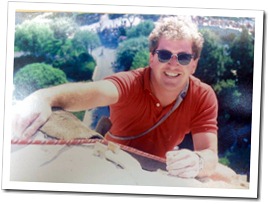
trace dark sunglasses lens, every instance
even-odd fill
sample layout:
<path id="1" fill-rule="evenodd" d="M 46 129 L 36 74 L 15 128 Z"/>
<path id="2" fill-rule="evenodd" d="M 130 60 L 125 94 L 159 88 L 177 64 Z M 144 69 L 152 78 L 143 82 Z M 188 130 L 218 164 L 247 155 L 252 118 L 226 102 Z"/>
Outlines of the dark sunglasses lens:
<path id="1" fill-rule="evenodd" d="M 169 61 L 172 55 L 172 53 L 168 51 L 164 50 L 160 50 L 159 52 L 158 50 L 158 57 L 160 62 L 165 62 Z"/>
<path id="2" fill-rule="evenodd" d="M 191 54 L 183 53 L 182 54 L 178 54 L 178 60 L 181 65 L 188 65 L 190 62 L 192 58 L 192 55 Z"/>

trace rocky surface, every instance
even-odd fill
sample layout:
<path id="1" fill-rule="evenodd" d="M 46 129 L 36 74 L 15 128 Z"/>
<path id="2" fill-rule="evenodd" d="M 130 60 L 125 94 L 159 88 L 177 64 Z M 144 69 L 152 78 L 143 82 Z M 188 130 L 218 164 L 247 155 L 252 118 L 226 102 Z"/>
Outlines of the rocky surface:
<path id="1" fill-rule="evenodd" d="M 215 173 L 209 178 L 197 179 L 185 179 L 172 176 L 165 170 L 165 164 L 155 160 L 145 155 L 131 149 L 129 152 L 122 146 L 108 142 L 98 142 L 103 140 L 98 139 L 93 142 L 81 143 L 68 143 L 68 141 L 92 138 L 100 135 L 98 133 L 88 128 L 70 113 L 63 111 L 54 111 L 52 115 L 45 125 L 40 130 L 31 141 L 25 142 L 20 142 L 20 140 L 13 140 L 10 161 L 10 181 L 40 182 L 70 183 L 105 184 L 138 185 L 149 186 L 167 186 L 190 187 L 221 188 L 227 188 L 246 189 L 249 187 L 245 176 L 236 174 L 233 170 L 223 165 L 219 164 L 216 169 Z M 50 143 L 51 139 L 54 143 Z"/>

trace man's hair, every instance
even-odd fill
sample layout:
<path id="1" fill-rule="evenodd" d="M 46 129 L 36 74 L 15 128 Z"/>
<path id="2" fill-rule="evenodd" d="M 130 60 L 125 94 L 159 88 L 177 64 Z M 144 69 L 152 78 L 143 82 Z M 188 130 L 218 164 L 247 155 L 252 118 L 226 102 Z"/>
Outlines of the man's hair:
<path id="1" fill-rule="evenodd" d="M 200 57 L 201 52 L 203 45 L 204 40 L 202 35 L 198 30 L 197 25 L 189 19 L 180 17 L 176 17 L 172 16 L 174 17 L 168 17 L 160 19 L 156 24 L 155 28 L 153 30 L 149 36 L 149 48 L 151 53 L 154 53 L 157 48 L 159 43 L 159 38 L 164 37 L 168 39 L 179 40 L 183 40 L 188 39 L 192 41 L 192 50 L 194 55 L 194 59 L 196 59 Z"/>

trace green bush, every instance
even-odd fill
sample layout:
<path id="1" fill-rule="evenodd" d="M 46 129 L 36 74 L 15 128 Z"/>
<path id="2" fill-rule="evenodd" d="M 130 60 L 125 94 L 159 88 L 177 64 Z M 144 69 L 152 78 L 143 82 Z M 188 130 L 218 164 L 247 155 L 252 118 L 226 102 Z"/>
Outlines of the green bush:
<path id="1" fill-rule="evenodd" d="M 96 65 L 96 63 L 92 56 L 90 54 L 86 53 L 85 52 L 78 55 L 77 54 L 76 52 L 72 52 L 68 54 L 67 54 L 56 60 L 55 59 L 54 65 L 55 67 L 59 67 L 66 75 L 68 79 L 75 81 L 87 81 L 92 79 L 92 75 Z"/>
<path id="2" fill-rule="evenodd" d="M 84 49 L 85 51 L 89 51 L 90 49 L 91 53 L 93 49 L 101 45 L 101 42 L 99 36 L 95 33 L 85 30 L 80 30 L 76 32 L 72 40 L 73 46 L 80 49 Z"/>
<path id="3" fill-rule="evenodd" d="M 28 52 L 32 53 L 33 56 L 42 56 L 46 54 L 48 50 L 48 43 L 53 41 L 54 38 L 52 30 L 48 24 L 42 24 L 35 21 L 25 21 L 25 22 L 21 24 L 16 27 L 15 38 L 15 45 L 16 49 L 21 51 Z"/>
<path id="4" fill-rule="evenodd" d="M 136 38 L 132 38 L 122 42 L 119 46 L 117 50 L 116 62 L 117 64 L 116 71 L 120 71 L 125 70 L 123 71 L 130 70 L 130 69 L 132 65 L 135 55 L 140 51 L 148 48 L 148 42 L 147 38 L 143 36 L 143 37 Z"/>
<path id="5" fill-rule="evenodd" d="M 23 68 L 22 68 L 15 74 L 14 79 L 15 90 L 14 91 L 14 95 L 17 100 L 21 100 L 33 92 L 39 89 L 57 85 L 62 84 L 67 82 L 66 76 L 64 72 L 58 69 L 44 63 L 35 63 L 24 66 Z"/>
<path id="6" fill-rule="evenodd" d="M 148 37 L 152 30 L 153 30 L 154 26 L 154 25 L 153 21 L 149 20 L 147 20 L 145 21 L 140 23 L 136 26 L 134 26 L 128 30 L 127 31 L 127 36 L 128 38 L 132 38 L 137 37 L 144 36 Z"/>
<path id="7" fill-rule="evenodd" d="M 144 49 L 142 50 L 137 52 L 133 60 L 131 68 L 132 70 L 138 68 L 148 66 L 149 62 L 149 53 L 148 49 Z"/>

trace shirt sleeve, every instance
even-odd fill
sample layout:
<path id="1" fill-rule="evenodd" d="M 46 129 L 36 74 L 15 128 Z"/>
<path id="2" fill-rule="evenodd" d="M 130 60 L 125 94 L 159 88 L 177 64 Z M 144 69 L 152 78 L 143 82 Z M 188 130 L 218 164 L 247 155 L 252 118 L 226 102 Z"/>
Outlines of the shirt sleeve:
<path id="1" fill-rule="evenodd" d="M 218 126 L 217 128 L 218 107 L 218 103 L 216 95 L 213 89 L 209 86 L 204 90 L 199 92 L 198 93 L 195 98 L 197 100 L 194 100 L 195 106 L 193 107 L 195 107 L 192 114 L 193 116 L 191 120 L 191 131 L 194 135 L 196 133 L 209 132 L 217 134 Z"/>
<path id="2" fill-rule="evenodd" d="M 136 85 L 137 78 L 136 77 L 136 72 L 128 71 L 130 72 L 120 72 L 110 76 L 106 77 L 105 80 L 109 80 L 110 81 L 117 87 L 119 94 L 119 99 L 117 103 L 117 105 L 125 104 L 126 105 L 130 99 L 130 97 L 129 96 L 134 94 L 136 91 L 137 90 Z"/>

